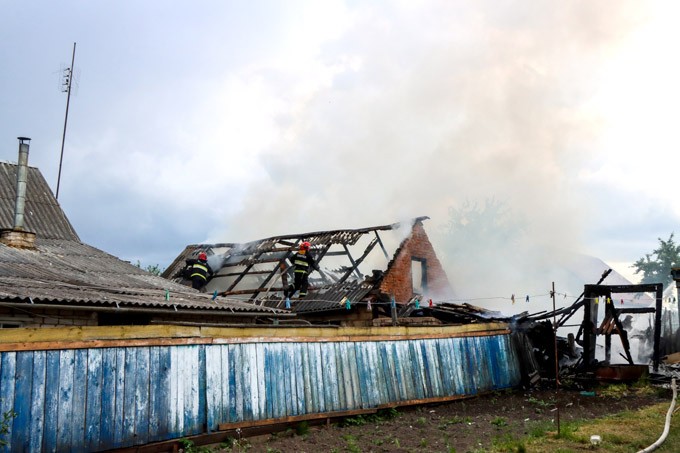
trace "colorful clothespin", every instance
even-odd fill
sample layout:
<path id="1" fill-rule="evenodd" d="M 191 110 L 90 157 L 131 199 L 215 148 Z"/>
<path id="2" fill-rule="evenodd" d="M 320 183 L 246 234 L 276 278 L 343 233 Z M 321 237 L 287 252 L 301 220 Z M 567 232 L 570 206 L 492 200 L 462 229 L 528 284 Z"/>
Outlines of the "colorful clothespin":
<path id="1" fill-rule="evenodd" d="M 624 303 L 624 299 L 621 299 L 620 302 L 621 305 L 625 304 Z"/>
<path id="2" fill-rule="evenodd" d="M 513 294 L 512 293 L 511 298 L 512 304 L 515 304 L 515 295 Z"/>
<path id="3" fill-rule="evenodd" d="M 168 291 L 166 288 L 165 293 L 165 300 L 168 301 L 170 297 L 169 289 Z"/>
<path id="4" fill-rule="evenodd" d="M 372 307 L 370 299 L 367 303 L 367 311 L 372 311 Z"/>
<path id="5" fill-rule="evenodd" d="M 346 303 L 347 298 L 345 295 L 340 301 L 340 305 L 345 305 Z"/>
<path id="6" fill-rule="evenodd" d="M 432 299 L 429 299 L 429 307 L 431 308 L 433 307 L 433 303 Z"/>
<path id="7" fill-rule="evenodd" d="M 396 307 L 396 302 L 394 298 L 395 297 L 392 297 L 391 302 L 391 307 L 394 308 Z"/>
<path id="8" fill-rule="evenodd" d="M 419 309 L 420 307 L 420 302 L 418 298 L 416 298 L 415 301 L 415 309 Z"/>
<path id="9" fill-rule="evenodd" d="M 530 298 L 528 294 L 526 297 L 526 302 L 528 303 L 530 300 Z"/>
<path id="10" fill-rule="evenodd" d="M 215 290 L 212 297 L 212 301 L 215 301 L 218 295 L 218 291 L 216 290 Z"/>
<path id="11" fill-rule="evenodd" d="M 349 298 L 346 298 L 345 307 L 348 310 L 352 309 L 351 308 L 351 302 Z"/>
<path id="12" fill-rule="evenodd" d="M 285 307 L 286 309 L 290 309 L 291 307 L 291 303 L 289 298 L 287 296 L 285 303 Z"/>
<path id="13" fill-rule="evenodd" d="M 594 300 L 594 302 L 597 306 L 599 303 L 599 299 L 597 296 Z"/>

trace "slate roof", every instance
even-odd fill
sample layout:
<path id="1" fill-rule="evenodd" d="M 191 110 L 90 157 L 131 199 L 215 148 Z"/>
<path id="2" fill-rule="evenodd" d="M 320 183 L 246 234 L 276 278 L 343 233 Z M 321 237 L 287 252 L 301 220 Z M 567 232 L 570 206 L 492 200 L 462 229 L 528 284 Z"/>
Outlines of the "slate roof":
<path id="1" fill-rule="evenodd" d="M 0 243 L 0 305 L 10 303 L 131 307 L 136 308 L 163 308 L 175 310 L 197 309 L 202 310 L 274 314 L 287 312 L 221 298 L 213 301 L 211 296 L 151 274 L 131 264 L 105 252 L 81 242 L 39 170 L 29 166 L 28 171 L 24 229 L 36 234 L 36 249 L 16 248 Z M 0 229 L 11 229 L 14 221 L 15 190 L 17 165 L 0 162 Z"/>

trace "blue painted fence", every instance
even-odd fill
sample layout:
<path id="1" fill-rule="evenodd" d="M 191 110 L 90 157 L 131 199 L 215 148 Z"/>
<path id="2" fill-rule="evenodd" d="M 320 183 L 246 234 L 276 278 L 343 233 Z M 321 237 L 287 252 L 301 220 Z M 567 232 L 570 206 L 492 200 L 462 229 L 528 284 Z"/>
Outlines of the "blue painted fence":
<path id="1" fill-rule="evenodd" d="M 468 395 L 519 385 L 520 379 L 518 359 L 508 334 L 472 337 L 351 342 L 252 342 L 237 344 L 199 344 L 1 352 L 0 357 L 0 414 L 14 411 L 9 433 L 0 438 L 8 442 L 0 451 L 95 451 L 143 444 L 215 431 L 220 424 L 275 419 L 284 417 L 373 408 L 402 402 Z"/>

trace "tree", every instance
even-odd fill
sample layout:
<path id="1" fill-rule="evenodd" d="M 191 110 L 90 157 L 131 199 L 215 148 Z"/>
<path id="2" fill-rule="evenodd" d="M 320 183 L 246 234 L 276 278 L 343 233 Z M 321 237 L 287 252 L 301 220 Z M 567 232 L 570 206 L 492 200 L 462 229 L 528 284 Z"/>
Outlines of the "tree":
<path id="1" fill-rule="evenodd" d="M 154 275 L 159 276 L 161 275 L 164 270 L 164 269 L 161 268 L 159 264 L 155 264 L 157 265 L 148 265 L 143 269 L 146 271 Z M 136 266 L 141 269 L 141 263 L 138 259 Z"/>
<path id="2" fill-rule="evenodd" d="M 675 243 L 674 238 L 674 233 L 671 233 L 669 239 L 665 241 L 658 237 L 659 246 L 649 254 L 645 254 L 645 257 L 637 260 L 632 266 L 635 270 L 635 274 L 642 273 L 641 284 L 654 283 L 662 283 L 666 286 L 673 284 L 673 279 L 670 274 L 671 268 L 680 266 L 680 245 Z"/>

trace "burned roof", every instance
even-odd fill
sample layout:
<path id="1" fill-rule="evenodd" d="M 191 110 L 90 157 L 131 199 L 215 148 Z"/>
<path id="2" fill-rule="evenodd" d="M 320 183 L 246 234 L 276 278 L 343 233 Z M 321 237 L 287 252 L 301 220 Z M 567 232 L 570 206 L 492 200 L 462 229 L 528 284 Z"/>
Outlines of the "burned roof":
<path id="1" fill-rule="evenodd" d="M 207 287 L 209 292 L 216 292 L 223 296 L 234 297 L 269 306 L 282 306 L 282 291 L 287 286 L 292 257 L 302 242 L 306 241 L 311 244 L 311 251 L 321 270 L 310 274 L 310 289 L 307 298 L 296 302 L 294 311 L 317 311 L 337 308 L 341 299 L 346 296 L 355 302 L 377 296 L 376 291 L 382 276 L 392 265 L 396 253 L 411 232 L 414 225 L 429 218 L 422 216 L 403 222 L 364 228 L 323 231 L 277 236 L 245 243 L 192 244 L 187 247 L 161 275 L 181 283 L 186 260 L 197 257 L 200 252 L 207 252 L 210 267 L 217 272 Z"/>
<path id="2" fill-rule="evenodd" d="M 0 243 L 0 305 L 18 307 L 22 304 L 32 305 L 109 307 L 136 309 L 202 310 L 272 314 L 285 312 L 265 307 L 258 307 L 235 300 L 214 300 L 211 296 L 151 274 L 129 263 L 96 248 L 82 243 L 38 169 L 28 167 L 25 213 L 25 230 L 35 233 L 35 246 L 31 248 L 19 248 Z M 15 188 L 17 165 L 2 163 L 0 167 L 0 226 L 6 230 L 12 229 L 16 192 Z"/>

